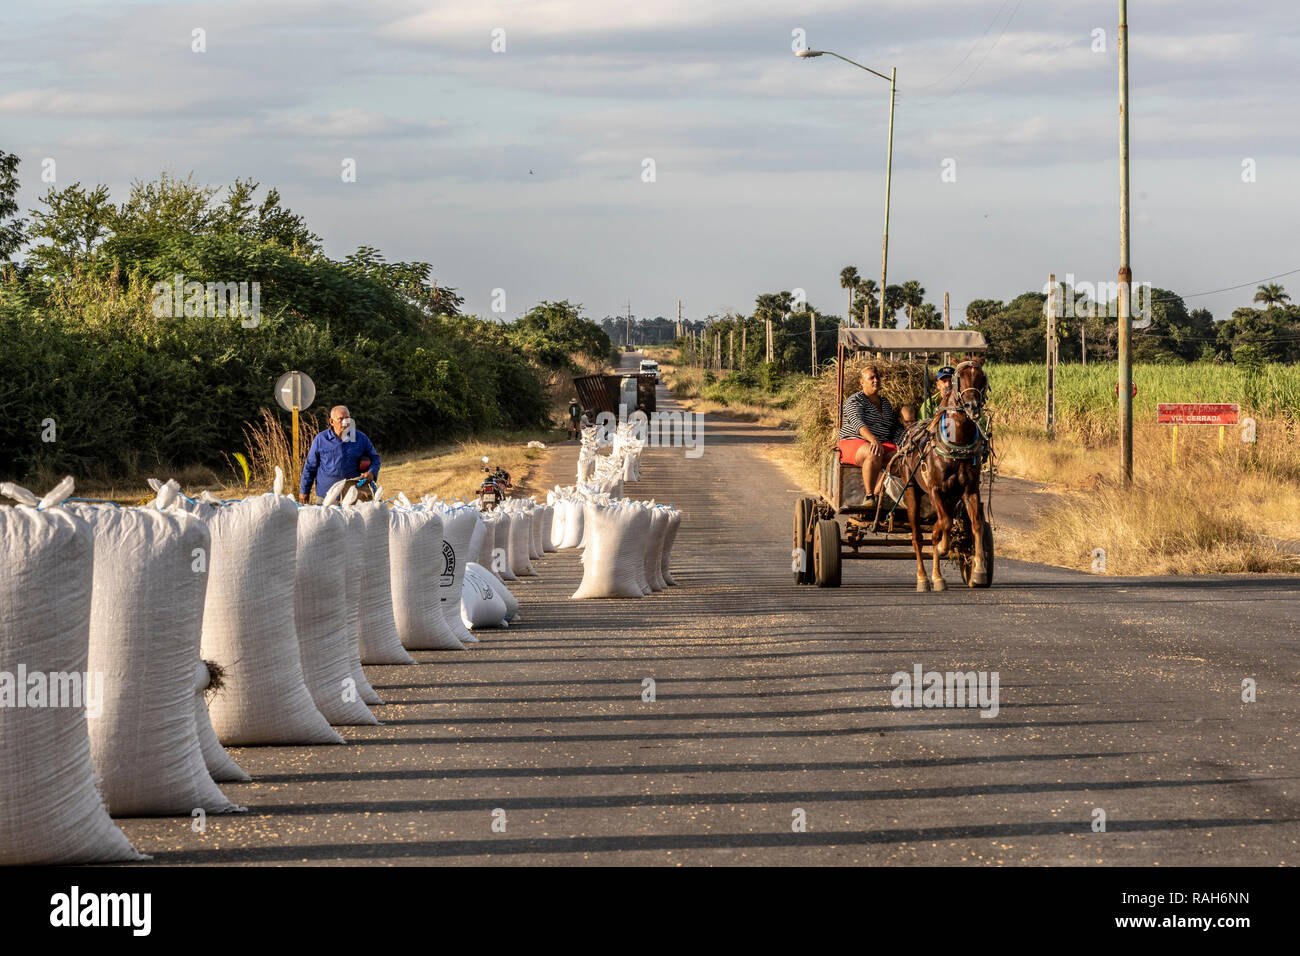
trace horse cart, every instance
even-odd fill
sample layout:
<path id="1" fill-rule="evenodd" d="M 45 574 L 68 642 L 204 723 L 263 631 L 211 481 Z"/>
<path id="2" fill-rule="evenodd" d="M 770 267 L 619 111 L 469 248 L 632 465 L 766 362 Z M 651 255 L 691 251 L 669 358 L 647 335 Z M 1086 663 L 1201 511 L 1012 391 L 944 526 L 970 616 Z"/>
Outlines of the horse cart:
<path id="1" fill-rule="evenodd" d="M 851 462 L 843 462 L 834 444 L 824 452 L 819 473 L 819 495 L 798 498 L 794 507 L 792 567 L 796 584 L 815 584 L 820 587 L 840 587 L 843 560 L 918 560 L 918 569 L 922 558 L 930 559 L 935 569 L 933 532 L 937 515 L 929 494 L 916 490 L 919 540 L 915 549 L 905 492 L 912 475 L 897 475 L 888 481 L 876 505 L 867 507 L 862 468 Z M 926 369 L 927 356 L 939 353 L 980 354 L 988 347 L 981 333 L 970 331 L 841 328 L 837 352 L 837 381 L 838 411 L 834 422 L 837 439 L 844 416 L 846 363 L 858 352 L 874 352 L 878 357 L 903 355 L 905 363 L 916 366 L 927 393 L 931 387 Z M 982 470 L 977 456 L 973 464 L 979 475 L 971 479 L 979 488 L 978 509 L 980 533 L 975 535 L 966 507 L 952 508 L 943 557 L 956 563 L 968 587 L 989 587 L 993 578 L 993 535 L 984 510 L 992 491 L 993 469 Z M 928 581 L 917 590 L 930 590 Z M 941 577 L 934 587 L 944 588 Z"/>

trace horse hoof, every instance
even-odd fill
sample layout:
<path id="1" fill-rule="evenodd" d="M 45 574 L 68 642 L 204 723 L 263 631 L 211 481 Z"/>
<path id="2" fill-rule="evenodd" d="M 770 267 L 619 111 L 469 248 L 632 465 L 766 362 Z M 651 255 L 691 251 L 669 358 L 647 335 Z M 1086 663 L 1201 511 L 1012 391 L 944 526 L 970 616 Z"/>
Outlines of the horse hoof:
<path id="1" fill-rule="evenodd" d="M 972 587 L 987 585 L 987 573 L 983 571 L 976 571 L 972 573 L 971 582 Z"/>
<path id="2" fill-rule="evenodd" d="M 946 590 L 946 581 L 941 577 L 935 577 L 933 580 L 933 586 L 935 591 L 942 591 Z"/>
<path id="3" fill-rule="evenodd" d="M 923 576 L 918 576 L 917 583 L 917 592 L 929 592 L 931 588 L 929 580 Z"/>

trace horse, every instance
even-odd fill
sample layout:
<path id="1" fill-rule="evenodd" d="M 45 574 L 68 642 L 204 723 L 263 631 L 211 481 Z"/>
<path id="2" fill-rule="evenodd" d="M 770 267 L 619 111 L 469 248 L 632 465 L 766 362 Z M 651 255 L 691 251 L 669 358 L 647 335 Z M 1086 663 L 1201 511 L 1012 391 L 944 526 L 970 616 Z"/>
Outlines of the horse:
<path id="1" fill-rule="evenodd" d="M 980 464 L 988 440 L 978 423 L 989 389 L 981 358 L 962 362 L 955 371 L 953 391 L 947 405 L 941 408 L 932 422 L 916 424 L 909 441 L 890 464 L 890 473 L 906 482 L 903 494 L 908 513 L 917 568 L 917 592 L 926 592 L 947 589 L 938 561 L 949 552 L 953 517 L 960 501 L 966 508 L 976 550 L 972 584 L 984 584 L 987 580 L 985 557 L 980 549 L 984 524 L 980 500 Z M 923 563 L 920 530 L 922 492 L 928 495 L 935 513 L 932 535 L 933 567 L 931 577 L 927 579 Z"/>

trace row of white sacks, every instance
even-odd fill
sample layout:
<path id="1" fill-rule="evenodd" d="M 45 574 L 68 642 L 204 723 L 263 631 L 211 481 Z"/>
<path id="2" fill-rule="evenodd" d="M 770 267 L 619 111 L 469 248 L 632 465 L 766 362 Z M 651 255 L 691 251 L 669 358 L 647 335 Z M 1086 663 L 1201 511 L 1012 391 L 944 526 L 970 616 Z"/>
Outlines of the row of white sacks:
<path id="1" fill-rule="evenodd" d="M 681 512 L 674 507 L 643 501 L 615 498 L 586 486 L 555 487 L 548 495 L 548 504 L 553 508 L 552 539 L 558 550 L 582 546 L 583 579 L 572 598 L 638 598 L 676 584 L 670 572 L 671 554 L 681 521 Z"/>
<path id="2" fill-rule="evenodd" d="M 476 640 L 465 625 L 500 626 L 519 615 L 517 602 L 490 568 L 494 560 L 516 577 L 535 573 L 530 563 L 545 551 L 551 509 L 525 501 L 488 516 L 463 503 L 357 503 L 354 507 L 300 506 L 277 493 L 225 503 L 187 500 L 170 481 L 148 508 L 121 508 L 70 502 L 70 479 L 40 501 L 24 489 L 0 488 L 21 504 L 0 509 L 0 865 L 140 859 L 110 816 L 238 812 L 215 782 L 249 780 L 221 745 L 342 743 L 332 725 L 378 723 L 367 704 L 382 704 L 360 665 L 414 663 L 407 649 L 456 649 Z M 218 666 L 222 686 L 213 694 L 207 660 Z"/>
<path id="3" fill-rule="evenodd" d="M 611 441 L 609 454 L 600 454 L 600 430 L 595 426 L 582 429 L 577 468 L 577 484 L 616 498 L 622 496 L 624 481 L 639 481 L 641 476 L 641 456 L 647 438 L 642 427 L 645 420 L 643 413 L 637 412 L 629 421 L 618 424 Z"/>

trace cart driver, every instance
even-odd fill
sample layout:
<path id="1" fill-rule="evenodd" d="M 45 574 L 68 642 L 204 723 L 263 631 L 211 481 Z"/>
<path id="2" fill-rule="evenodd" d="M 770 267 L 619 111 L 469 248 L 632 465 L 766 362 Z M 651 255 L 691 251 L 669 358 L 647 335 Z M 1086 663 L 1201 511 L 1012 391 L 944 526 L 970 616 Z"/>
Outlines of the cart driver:
<path id="1" fill-rule="evenodd" d="M 953 366 L 946 365 L 939 368 L 936 375 L 936 390 L 922 403 L 919 420 L 928 422 L 935 418 L 940 408 L 953 404 L 952 397 L 953 377 L 956 371 Z"/>
<path id="2" fill-rule="evenodd" d="M 870 363 L 862 369 L 860 377 L 861 390 L 848 398 L 844 403 L 842 421 L 838 444 L 841 462 L 859 465 L 863 471 L 864 487 L 869 495 L 863 506 L 870 507 L 875 505 L 884 466 L 896 450 L 901 428 L 896 412 L 880 390 L 880 372 L 878 366 Z"/>

